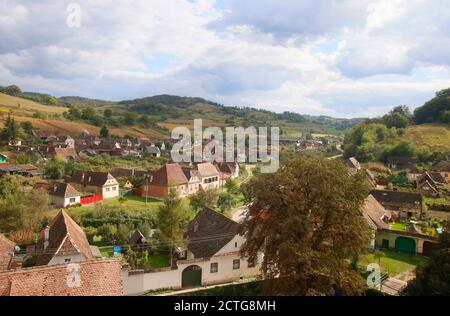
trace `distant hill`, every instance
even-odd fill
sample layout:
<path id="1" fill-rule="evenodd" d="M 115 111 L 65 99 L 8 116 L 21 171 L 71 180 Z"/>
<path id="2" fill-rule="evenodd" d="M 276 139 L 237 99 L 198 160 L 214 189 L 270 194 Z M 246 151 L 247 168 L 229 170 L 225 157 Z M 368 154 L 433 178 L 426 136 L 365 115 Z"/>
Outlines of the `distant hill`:
<path id="1" fill-rule="evenodd" d="M 285 136 L 299 136 L 301 132 L 308 132 L 338 134 L 364 120 L 362 119 L 342 119 L 323 116 L 317 116 L 303 115 L 291 112 L 277 113 L 255 108 L 226 106 L 200 98 L 190 97 L 184 97 L 169 95 L 158 95 L 156 96 L 118 102 L 118 105 L 124 106 L 129 110 L 144 114 L 163 117 L 165 121 L 170 120 L 183 121 L 192 120 L 195 118 L 202 118 L 225 125 L 248 126 L 279 126 L 282 130 Z"/>
<path id="2" fill-rule="evenodd" d="M 97 131 L 98 127 L 105 125 L 116 135 L 143 135 L 147 133 L 153 137 L 168 137 L 172 128 L 182 125 L 192 128 L 194 119 L 201 118 L 205 127 L 212 126 L 224 127 L 231 126 L 280 127 L 281 138 L 299 137 L 305 133 L 339 135 L 349 128 L 363 121 L 363 119 L 345 119 L 322 116 L 303 115 L 291 112 L 277 113 L 261 109 L 246 107 L 226 106 L 198 97 L 187 97 L 171 95 L 159 95 L 117 102 L 74 96 L 66 96 L 58 98 L 46 94 L 31 92 L 23 92 L 17 85 L 0 87 L 0 91 L 7 93 L 10 98 L 19 98 L 14 101 L 10 99 L 5 103 L 4 111 L 13 110 L 15 116 L 33 117 L 38 120 L 43 116 L 35 116 L 35 111 L 44 112 L 44 115 L 50 115 L 52 119 L 66 120 L 74 124 L 81 123 L 86 124 L 80 130 L 89 130 L 88 126 L 93 125 L 93 131 Z M 25 111 L 14 104 L 29 104 Z M 3 98 L 8 97 L 5 93 Z"/>
<path id="3" fill-rule="evenodd" d="M 439 123 L 450 124 L 450 89 L 446 89 L 436 93 L 436 96 L 421 107 L 417 108 L 414 112 L 414 122 L 418 124 L 429 123 Z"/>
<path id="4" fill-rule="evenodd" d="M 71 105 L 81 107 L 91 106 L 95 107 L 106 106 L 112 106 L 116 104 L 116 102 L 109 101 L 96 99 L 92 99 L 83 97 L 73 96 L 65 96 L 57 98 L 59 106 L 60 105 L 68 106 Z"/>

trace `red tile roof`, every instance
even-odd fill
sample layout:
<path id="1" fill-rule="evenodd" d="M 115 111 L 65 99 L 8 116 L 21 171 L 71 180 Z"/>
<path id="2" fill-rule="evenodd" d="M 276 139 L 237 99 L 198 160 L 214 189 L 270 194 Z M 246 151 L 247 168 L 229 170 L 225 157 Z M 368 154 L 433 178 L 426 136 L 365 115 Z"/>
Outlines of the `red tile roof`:
<path id="1" fill-rule="evenodd" d="M 13 242 L 7 239 L 4 235 L 0 234 L 0 271 L 7 270 L 16 246 Z"/>
<path id="2" fill-rule="evenodd" d="M 167 164 L 162 167 L 154 173 L 153 172 L 151 183 L 156 185 L 168 187 L 169 186 L 176 186 L 189 183 L 186 177 L 179 164 L 173 163 L 175 164 Z"/>
<path id="3" fill-rule="evenodd" d="M 82 254 L 85 259 L 91 259 L 93 256 L 89 243 L 83 230 L 64 210 L 61 210 L 48 226 L 49 228 L 49 244 L 45 249 L 44 244 L 44 234 L 45 228 L 41 233 L 41 238 L 37 245 L 37 251 L 44 252 L 38 256 L 37 265 L 47 265 L 53 257 L 59 255 L 64 256 L 78 254 Z"/>
<path id="4" fill-rule="evenodd" d="M 119 259 L 101 259 L 85 261 L 76 264 L 47 266 L 30 268 L 0 272 L 0 296 L 119 296 L 123 295 L 123 284 L 122 267 Z M 75 277 L 79 274 L 79 278 Z"/>

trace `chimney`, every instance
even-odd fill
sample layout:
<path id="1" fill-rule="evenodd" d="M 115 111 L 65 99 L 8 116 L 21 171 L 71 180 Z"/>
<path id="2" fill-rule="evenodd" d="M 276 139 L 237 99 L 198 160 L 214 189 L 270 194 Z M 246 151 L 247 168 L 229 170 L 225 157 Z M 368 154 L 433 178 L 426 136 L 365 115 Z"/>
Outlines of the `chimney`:
<path id="1" fill-rule="evenodd" d="M 49 230 L 50 230 L 49 226 L 46 226 L 44 230 L 44 249 L 46 249 L 48 247 L 49 243 Z"/>

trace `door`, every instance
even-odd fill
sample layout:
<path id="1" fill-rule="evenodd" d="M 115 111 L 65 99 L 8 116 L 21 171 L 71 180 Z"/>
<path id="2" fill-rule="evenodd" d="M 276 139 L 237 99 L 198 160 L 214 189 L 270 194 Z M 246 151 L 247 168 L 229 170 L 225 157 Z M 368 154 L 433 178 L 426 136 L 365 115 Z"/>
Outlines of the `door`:
<path id="1" fill-rule="evenodd" d="M 200 286 L 201 286 L 202 272 L 201 267 L 200 267 L 196 265 L 192 265 L 184 269 L 182 273 L 182 287 L 185 288 Z"/>
<path id="2" fill-rule="evenodd" d="M 397 237 L 396 241 L 395 242 L 395 247 L 397 251 L 403 252 L 411 254 L 416 254 L 416 243 L 414 239 L 405 237 Z"/>
<path id="3" fill-rule="evenodd" d="M 389 249 L 389 240 L 387 239 L 383 239 L 382 242 L 382 248 Z"/>

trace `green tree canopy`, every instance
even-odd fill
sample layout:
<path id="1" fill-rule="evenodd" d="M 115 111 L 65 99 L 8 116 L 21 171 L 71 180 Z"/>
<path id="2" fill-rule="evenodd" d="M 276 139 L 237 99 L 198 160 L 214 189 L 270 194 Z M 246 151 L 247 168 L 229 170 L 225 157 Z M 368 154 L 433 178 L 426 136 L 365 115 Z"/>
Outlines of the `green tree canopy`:
<path id="1" fill-rule="evenodd" d="M 249 205 L 249 211 L 241 228 L 246 240 L 241 250 L 242 255 L 248 256 L 250 260 L 255 260 L 260 252 L 264 252 L 262 271 L 267 278 L 266 290 L 268 294 L 287 295 L 309 295 L 326 294 L 333 290 L 338 290 L 345 294 L 360 294 L 364 287 L 364 279 L 352 268 L 348 259 L 358 257 L 364 250 L 369 239 L 369 231 L 361 210 L 369 189 L 364 173 L 359 172 L 352 177 L 343 163 L 337 160 L 327 160 L 323 158 L 310 158 L 300 157 L 289 161 L 274 174 L 261 174 L 251 179 L 243 188 L 245 198 Z"/>

